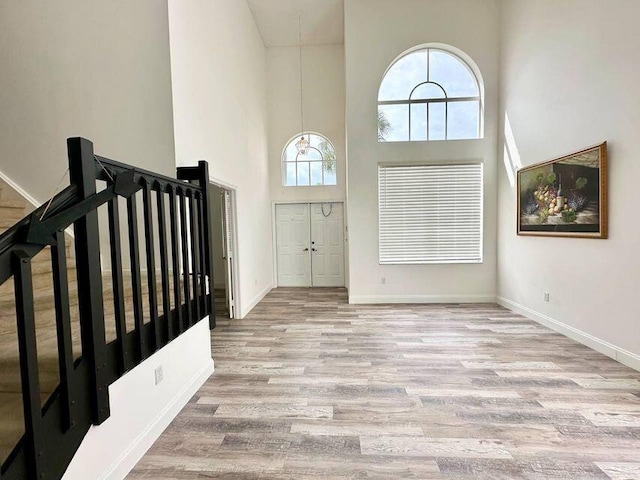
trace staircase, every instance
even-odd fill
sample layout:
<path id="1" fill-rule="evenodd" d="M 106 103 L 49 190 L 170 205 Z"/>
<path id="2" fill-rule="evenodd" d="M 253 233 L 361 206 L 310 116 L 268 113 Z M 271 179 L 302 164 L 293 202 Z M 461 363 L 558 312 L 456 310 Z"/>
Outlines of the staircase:
<path id="1" fill-rule="evenodd" d="M 67 189 L 56 197 L 58 202 L 40 223 L 43 229 L 53 222 L 58 222 L 53 230 L 59 232 L 76 222 L 76 237 L 86 239 L 75 247 L 75 239 L 66 233 L 57 233 L 58 245 L 40 247 L 24 236 L 40 213 L 25 219 L 34 209 L 14 190 L 0 179 L 0 274 L 0 344 L 0 478 L 15 479 L 39 478 L 53 480 L 60 478 L 89 427 L 103 422 L 109 415 L 107 386 L 209 313 L 214 317 L 214 295 L 207 295 L 205 285 L 212 279 L 207 202 L 208 175 L 206 164 L 178 169 L 183 181 L 142 171 L 100 156 L 100 169 L 95 164 L 91 143 L 83 139 L 70 139 L 70 168 L 83 172 L 85 185 L 78 184 L 77 193 Z M 97 228 L 78 237 L 77 218 L 96 212 L 99 205 L 108 205 L 108 220 L 94 225 L 109 232 L 107 245 L 100 245 Z M 76 266 L 76 247 L 79 259 L 94 247 L 93 262 L 103 263 L 92 270 L 83 262 Z M 121 237 L 132 248 L 126 259 L 127 268 L 122 267 Z M 54 257 L 66 259 L 66 269 L 55 267 Z M 102 284 L 102 299 L 87 283 Z M 146 265 L 157 265 L 151 272 L 140 268 L 140 256 Z M 107 189 L 95 191 L 96 180 L 106 182 Z M 29 282 L 16 297 L 15 286 Z M 66 288 L 61 285 L 61 271 L 66 273 Z M 128 220 L 120 225 L 119 215 L 125 215 Z M 138 226 L 138 210 L 145 221 Z M 26 251 L 27 261 L 16 262 Z M 25 273 L 19 270 L 26 262 L 29 266 Z M 81 193 L 88 185 L 89 195 Z M 9 265 L 13 276 L 7 278 Z"/>
<path id="2" fill-rule="evenodd" d="M 14 285 L 11 281 L 0 286 L 0 464 L 2 463 L 24 434 L 24 420 L 22 402 L 22 391 L 20 373 L 20 361 L 18 351 Z M 38 359 L 40 374 L 40 386 L 43 404 L 59 383 L 58 368 L 55 311 L 51 257 L 51 247 L 47 247 L 33 258 L 32 265 L 35 310 L 38 346 Z M 5 182 L 0 179 L 0 234 L 33 211 L 33 207 L 21 195 Z M 71 247 L 73 245 L 71 237 L 67 236 L 66 250 L 67 254 L 68 278 L 73 280 L 70 284 L 71 299 L 75 298 L 74 306 L 77 306 L 77 286 L 75 264 Z M 78 311 L 75 307 L 72 311 L 74 330 L 74 349 L 80 356 L 80 348 L 78 318 Z"/>

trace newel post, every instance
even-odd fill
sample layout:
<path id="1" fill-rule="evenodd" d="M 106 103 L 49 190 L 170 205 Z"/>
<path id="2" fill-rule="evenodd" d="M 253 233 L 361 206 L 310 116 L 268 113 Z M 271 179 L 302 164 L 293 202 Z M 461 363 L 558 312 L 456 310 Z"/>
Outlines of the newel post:
<path id="1" fill-rule="evenodd" d="M 198 230 L 203 237 L 205 265 L 209 286 L 209 296 L 207 300 L 208 304 L 210 329 L 215 328 L 216 324 L 215 311 L 213 253 L 213 226 L 211 218 L 211 186 L 209 178 L 208 162 L 200 160 L 197 167 L 179 167 L 177 170 L 177 178 L 183 180 L 198 184 L 202 193 L 202 219 L 203 225 L 200 225 Z"/>
<path id="2" fill-rule="evenodd" d="M 97 210 L 93 210 L 74 223 L 79 307 L 81 331 L 82 357 L 88 364 L 91 381 L 91 421 L 97 425 L 102 423 L 110 416 L 106 364 L 105 325 L 103 303 L 99 229 Z M 67 139 L 71 185 L 77 186 L 77 193 L 82 201 L 96 193 L 95 160 L 92 141 L 79 137 Z"/>
<path id="3" fill-rule="evenodd" d="M 208 163 L 205 161 L 199 161 L 198 165 L 199 173 L 199 181 L 203 194 L 203 209 L 204 223 L 202 230 L 204 237 L 205 253 L 205 262 L 209 283 L 209 296 L 208 301 L 210 324 L 211 329 L 215 328 L 216 324 L 215 309 L 213 254 L 213 227 L 211 215 L 211 198 L 212 192 L 209 176 Z"/>

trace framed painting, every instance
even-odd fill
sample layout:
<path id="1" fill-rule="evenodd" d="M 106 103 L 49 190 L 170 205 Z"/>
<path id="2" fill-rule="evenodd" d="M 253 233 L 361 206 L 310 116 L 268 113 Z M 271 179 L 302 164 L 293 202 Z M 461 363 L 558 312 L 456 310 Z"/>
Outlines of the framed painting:
<path id="1" fill-rule="evenodd" d="M 555 236 L 607 239 L 607 151 L 605 143 L 555 159 L 522 168 L 517 172 L 517 235 Z"/>

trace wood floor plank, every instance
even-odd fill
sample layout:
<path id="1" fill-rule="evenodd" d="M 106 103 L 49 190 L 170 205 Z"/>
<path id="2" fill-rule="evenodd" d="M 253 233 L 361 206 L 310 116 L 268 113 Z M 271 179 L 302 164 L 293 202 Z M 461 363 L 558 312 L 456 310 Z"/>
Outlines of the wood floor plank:
<path id="1" fill-rule="evenodd" d="M 259 418 L 333 418 L 333 407 L 326 407 L 295 405 L 287 405 L 275 404 L 273 405 L 221 405 L 216 411 L 214 417 L 235 418 L 242 418 L 246 419 Z"/>
<path id="2" fill-rule="evenodd" d="M 597 462 L 596 465 L 612 480 L 631 480 L 640 478 L 640 463 L 617 463 Z"/>
<path id="3" fill-rule="evenodd" d="M 439 438 L 435 439 L 422 437 L 362 436 L 360 440 L 363 455 L 381 455 L 404 456 L 433 457 L 474 458 L 512 459 L 511 454 L 502 446 L 501 442 L 495 440 L 479 439 Z"/>

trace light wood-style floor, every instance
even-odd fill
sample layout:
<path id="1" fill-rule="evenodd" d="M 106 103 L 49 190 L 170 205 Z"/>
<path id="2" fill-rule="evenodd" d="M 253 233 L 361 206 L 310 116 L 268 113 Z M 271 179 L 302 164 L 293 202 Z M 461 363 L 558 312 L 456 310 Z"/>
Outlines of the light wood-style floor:
<path id="1" fill-rule="evenodd" d="M 640 374 L 602 355 L 496 305 L 347 305 L 344 289 L 278 289 L 271 292 L 245 320 L 221 321 L 213 334 L 215 372 L 127 478 L 132 479 L 411 479 L 640 479 Z"/>

